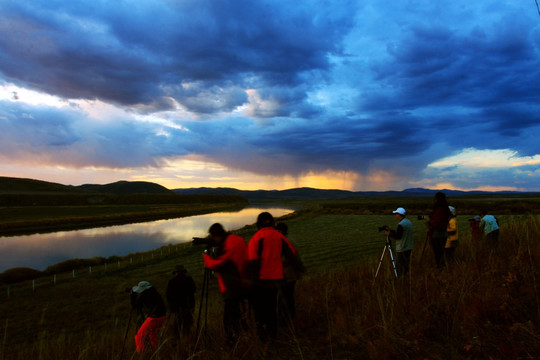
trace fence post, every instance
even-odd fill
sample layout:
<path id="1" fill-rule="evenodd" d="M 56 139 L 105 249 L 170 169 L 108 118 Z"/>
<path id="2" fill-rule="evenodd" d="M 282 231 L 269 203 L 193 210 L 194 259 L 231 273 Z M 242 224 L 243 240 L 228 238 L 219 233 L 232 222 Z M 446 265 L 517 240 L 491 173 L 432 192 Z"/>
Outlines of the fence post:
<path id="1" fill-rule="evenodd" d="M 7 289 L 7 296 L 9 299 L 10 295 L 10 286 L 8 286 Z"/>
<path id="2" fill-rule="evenodd" d="M 57 279 L 56 273 L 55 275 L 54 273 L 53 281 L 54 285 L 56 285 Z"/>
<path id="3" fill-rule="evenodd" d="M 89 266 L 89 274 L 92 274 L 92 266 Z"/>
<path id="4" fill-rule="evenodd" d="M 32 288 L 35 293 L 35 279 L 33 279 L 32 282 Z"/>
<path id="5" fill-rule="evenodd" d="M 130 264 L 132 264 L 133 263 L 132 258 L 131 256 L 130 258 Z"/>
<path id="6" fill-rule="evenodd" d="M 120 268 L 120 260 L 118 260 L 117 264 L 117 268 Z"/>
<path id="7" fill-rule="evenodd" d="M 75 279 L 75 269 L 73 269 L 72 272 L 72 278 Z"/>

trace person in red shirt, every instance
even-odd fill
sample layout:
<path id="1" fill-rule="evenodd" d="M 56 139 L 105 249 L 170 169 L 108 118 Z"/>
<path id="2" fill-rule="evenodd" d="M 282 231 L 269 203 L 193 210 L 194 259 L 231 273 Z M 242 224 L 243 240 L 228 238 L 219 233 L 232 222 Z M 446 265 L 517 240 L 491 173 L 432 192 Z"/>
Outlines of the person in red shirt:
<path id="1" fill-rule="evenodd" d="M 272 215 L 266 211 L 258 215 L 257 225 L 258 230 L 248 243 L 248 257 L 250 264 L 250 273 L 254 283 L 253 304 L 253 308 L 259 335 L 263 340 L 267 337 L 275 338 L 277 334 L 277 297 L 278 291 L 283 282 L 284 276 L 284 271 L 282 257 L 289 258 L 293 258 L 297 256 L 297 252 L 293 245 L 288 241 L 286 237 L 274 228 L 274 219 Z"/>
<path id="2" fill-rule="evenodd" d="M 216 255 L 212 256 L 207 253 L 203 254 L 205 268 L 216 271 L 221 294 L 222 293 L 224 303 L 224 313 L 223 322 L 228 342 L 233 345 L 238 336 L 242 317 L 242 308 L 247 297 L 246 276 L 246 272 L 248 263 L 247 256 L 247 245 L 242 237 L 232 234 L 226 232 L 221 224 L 215 223 L 210 227 L 209 232 L 212 239 L 220 248 Z"/>

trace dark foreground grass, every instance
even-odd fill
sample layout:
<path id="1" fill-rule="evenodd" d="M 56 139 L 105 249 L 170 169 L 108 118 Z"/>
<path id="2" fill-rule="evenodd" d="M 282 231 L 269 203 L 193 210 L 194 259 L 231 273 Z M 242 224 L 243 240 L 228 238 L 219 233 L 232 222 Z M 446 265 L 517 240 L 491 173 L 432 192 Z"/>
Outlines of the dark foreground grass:
<path id="1" fill-rule="evenodd" d="M 197 334 L 180 342 L 165 330 L 160 348 L 141 357 L 159 359 L 426 359 L 540 359 L 540 314 L 538 261 L 540 254 L 540 216 L 507 216 L 501 218 L 502 228 L 499 248 L 494 250 L 469 241 L 466 217 L 460 217 L 460 243 L 456 262 L 442 270 L 435 270 L 430 249 L 420 258 L 425 232 L 421 223 L 414 221 L 416 245 L 410 276 L 396 281 L 392 277 L 387 263 L 375 282 L 374 274 L 384 243 L 376 228 L 387 223 L 394 226 L 395 220 L 390 216 L 311 214 L 288 218 L 291 234 L 302 253 L 309 271 L 297 286 L 297 315 L 293 328 L 281 327 L 276 341 L 261 344 L 249 329 L 232 348 L 225 344 L 221 322 L 222 305 L 215 281 L 210 287 L 206 345 Z M 149 280 L 163 293 L 174 264 L 183 263 L 194 277 L 200 290 L 202 275 L 201 249 L 182 246 L 179 255 L 79 281 L 68 282 L 14 295 L 9 299 L 0 297 L 0 359 L 119 359 L 130 312 L 127 295 L 123 290 L 141 280 Z M 133 338 L 136 328 L 133 320 L 128 332 L 124 358 L 129 359 L 134 353 Z M 252 226 L 238 232 L 248 239 L 255 230 Z"/>

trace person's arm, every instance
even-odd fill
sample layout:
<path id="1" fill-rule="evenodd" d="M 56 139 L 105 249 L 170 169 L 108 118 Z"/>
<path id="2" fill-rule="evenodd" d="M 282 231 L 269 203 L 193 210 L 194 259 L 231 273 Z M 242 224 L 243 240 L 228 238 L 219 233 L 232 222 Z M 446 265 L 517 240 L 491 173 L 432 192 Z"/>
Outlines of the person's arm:
<path id="1" fill-rule="evenodd" d="M 403 228 L 402 226 L 398 224 L 397 229 L 398 230 L 393 230 L 387 231 L 387 236 L 388 236 L 397 240 L 399 240 L 402 238 L 403 234 Z"/>
<path id="2" fill-rule="evenodd" d="M 231 250 L 231 245 L 226 239 L 225 241 L 222 252 L 219 256 L 213 257 L 205 253 L 203 256 L 205 267 L 212 270 L 217 270 L 231 259 L 233 253 Z"/>
<path id="3" fill-rule="evenodd" d="M 456 218 L 452 218 L 449 222 L 447 227 L 447 231 L 448 235 L 455 235 L 457 232 L 457 223 L 455 219 Z"/>

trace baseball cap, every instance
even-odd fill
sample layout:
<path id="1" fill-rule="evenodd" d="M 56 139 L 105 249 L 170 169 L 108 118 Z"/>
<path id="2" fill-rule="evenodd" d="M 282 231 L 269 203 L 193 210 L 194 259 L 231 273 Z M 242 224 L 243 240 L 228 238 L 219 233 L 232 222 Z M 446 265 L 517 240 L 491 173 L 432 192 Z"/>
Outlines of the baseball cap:
<path id="1" fill-rule="evenodd" d="M 393 210 L 393 214 L 396 214 L 397 213 L 401 215 L 406 215 L 406 212 L 404 208 L 401 207 L 397 208 L 394 212 Z"/>

